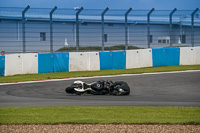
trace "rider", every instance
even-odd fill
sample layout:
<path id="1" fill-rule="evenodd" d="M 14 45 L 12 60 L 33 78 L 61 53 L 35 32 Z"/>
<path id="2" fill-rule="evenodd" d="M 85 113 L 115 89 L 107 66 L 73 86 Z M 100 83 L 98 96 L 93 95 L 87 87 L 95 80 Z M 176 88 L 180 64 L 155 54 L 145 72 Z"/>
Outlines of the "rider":
<path id="1" fill-rule="evenodd" d="M 126 82 L 120 81 L 116 81 L 113 85 L 113 91 L 109 94 L 112 95 L 129 95 L 130 93 L 130 88 Z"/>

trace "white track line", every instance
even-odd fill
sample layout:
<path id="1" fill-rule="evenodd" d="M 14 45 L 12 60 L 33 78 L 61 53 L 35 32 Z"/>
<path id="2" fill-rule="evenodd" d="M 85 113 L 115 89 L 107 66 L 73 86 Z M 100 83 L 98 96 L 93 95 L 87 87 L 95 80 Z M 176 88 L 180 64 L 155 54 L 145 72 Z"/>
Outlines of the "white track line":
<path id="1" fill-rule="evenodd" d="M 165 74 L 180 73 L 195 72 L 200 72 L 200 70 L 187 70 L 185 71 L 179 71 L 165 72 L 161 72 L 149 73 L 133 74 L 129 74 L 113 75 L 101 76 L 85 77 L 70 78 L 58 79 L 43 80 L 35 81 L 28 81 L 22 82 L 6 83 L 0 83 L 0 86 L 6 85 L 10 85 L 23 84 L 35 83 L 48 82 L 62 81 L 73 80 L 89 79 L 97 78 L 101 78 L 116 77 L 129 76 L 150 75 Z"/>

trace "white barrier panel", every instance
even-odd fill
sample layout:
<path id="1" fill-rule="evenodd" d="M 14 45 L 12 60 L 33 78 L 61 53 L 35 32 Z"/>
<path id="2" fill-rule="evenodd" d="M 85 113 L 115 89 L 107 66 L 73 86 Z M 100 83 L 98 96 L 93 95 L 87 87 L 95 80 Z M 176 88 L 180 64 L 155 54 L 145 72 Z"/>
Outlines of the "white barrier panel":
<path id="1" fill-rule="evenodd" d="M 36 53 L 29 53 L 27 54 L 21 54 L 23 62 L 22 73 L 25 74 L 29 74 L 38 73 L 38 54 Z"/>
<path id="2" fill-rule="evenodd" d="M 10 55 L 5 55 L 5 76 L 20 74 L 22 74 L 22 58 L 21 54 L 8 54 Z"/>
<path id="3" fill-rule="evenodd" d="M 184 48 L 180 48 L 180 65 L 191 65 L 200 64 L 200 47 L 182 47 Z"/>
<path id="4" fill-rule="evenodd" d="M 139 50 L 127 50 L 126 53 L 126 69 L 135 68 L 148 67 L 152 67 L 152 50 L 150 49 L 141 49 Z"/>
<path id="5" fill-rule="evenodd" d="M 72 52 L 70 53 L 69 54 L 69 71 L 80 71 L 95 70 L 100 70 L 100 68 L 99 53 L 97 52 Z"/>
<path id="6" fill-rule="evenodd" d="M 192 47 L 181 47 L 180 50 L 180 65 L 193 65 L 194 63 L 194 48 Z"/>
<path id="7" fill-rule="evenodd" d="M 194 64 L 200 64 L 200 47 L 194 47 Z"/>
<path id="8" fill-rule="evenodd" d="M 100 65 L 99 52 L 89 52 L 87 53 L 89 56 L 89 61 L 90 65 L 89 66 L 89 70 L 100 70 Z"/>
<path id="9" fill-rule="evenodd" d="M 38 73 L 38 54 L 36 53 L 30 53 L 26 54 L 13 54 L 5 55 L 5 76 L 21 74 Z"/>
<path id="10" fill-rule="evenodd" d="M 69 53 L 69 71 L 83 71 L 87 69 L 86 63 L 87 64 L 86 58 L 88 58 L 85 56 L 87 55 L 82 52 L 74 52 L 76 53 L 72 52 L 74 53 Z"/>

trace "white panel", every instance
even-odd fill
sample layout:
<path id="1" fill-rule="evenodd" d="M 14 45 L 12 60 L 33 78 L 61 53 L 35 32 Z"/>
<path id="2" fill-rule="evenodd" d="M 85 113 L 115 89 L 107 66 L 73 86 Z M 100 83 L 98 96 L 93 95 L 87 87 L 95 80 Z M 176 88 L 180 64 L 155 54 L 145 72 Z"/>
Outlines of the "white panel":
<path id="1" fill-rule="evenodd" d="M 141 49 L 140 51 L 139 49 L 140 61 L 140 67 L 152 67 L 152 49 Z"/>
<path id="2" fill-rule="evenodd" d="M 127 50 L 126 53 L 126 67 L 127 69 L 134 68 L 148 67 L 152 67 L 152 50 L 150 49 L 142 49 L 138 50 Z"/>
<path id="3" fill-rule="evenodd" d="M 139 68 L 140 67 L 139 58 L 138 50 L 127 50 L 126 53 L 126 69 L 135 68 Z"/>
<path id="4" fill-rule="evenodd" d="M 69 54 L 69 71 L 84 71 L 88 69 L 89 68 L 89 64 L 87 63 L 89 63 L 88 59 L 87 54 L 86 54 L 83 52 L 72 52 L 70 53 Z"/>
<path id="5" fill-rule="evenodd" d="M 100 70 L 100 64 L 99 53 L 97 52 L 90 52 L 86 53 L 89 54 L 89 69 L 87 70 Z"/>
<path id="6" fill-rule="evenodd" d="M 200 47 L 194 47 L 194 64 L 200 64 Z"/>
<path id="7" fill-rule="evenodd" d="M 99 53 L 97 52 L 72 52 L 70 53 L 69 54 L 69 71 L 81 71 L 96 70 L 100 70 L 100 68 Z"/>
<path id="8" fill-rule="evenodd" d="M 21 54 L 8 54 L 10 55 L 5 55 L 5 76 L 13 75 L 22 74 L 22 59 Z"/>
<path id="9" fill-rule="evenodd" d="M 193 65 L 194 63 L 194 48 L 192 47 L 181 47 L 180 50 L 180 65 Z"/>
<path id="10" fill-rule="evenodd" d="M 22 54 L 23 65 L 22 69 L 22 73 L 25 74 L 38 73 L 38 54 L 36 53 L 28 53 L 26 54 Z"/>

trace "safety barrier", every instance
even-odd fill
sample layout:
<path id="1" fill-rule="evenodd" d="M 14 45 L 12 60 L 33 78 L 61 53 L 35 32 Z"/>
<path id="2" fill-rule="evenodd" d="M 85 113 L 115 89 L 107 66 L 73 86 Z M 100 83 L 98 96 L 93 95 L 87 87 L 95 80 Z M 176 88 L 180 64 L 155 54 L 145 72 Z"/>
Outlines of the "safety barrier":
<path id="1" fill-rule="evenodd" d="M 180 55 L 180 48 L 155 48 L 157 49 L 153 48 L 152 50 L 153 66 L 153 67 L 162 66 L 178 65 L 179 65 Z"/>
<path id="2" fill-rule="evenodd" d="M 53 66 L 54 64 L 53 53 L 39 53 L 38 56 L 38 73 L 49 73 L 53 72 L 54 67 Z"/>
<path id="3" fill-rule="evenodd" d="M 113 59 L 112 57 L 113 61 L 112 64 L 113 62 L 112 69 L 126 69 L 126 51 L 113 51 L 112 53 L 113 57 L 112 55 Z"/>
<path id="4" fill-rule="evenodd" d="M 38 73 L 38 54 L 36 53 L 30 53 L 28 54 L 21 54 L 22 58 L 22 65 L 23 63 L 22 70 L 22 74 L 26 74 L 30 73 L 28 74 Z"/>
<path id="5" fill-rule="evenodd" d="M 99 52 L 100 64 L 100 70 L 116 69 L 126 69 L 126 51 L 113 51 L 111 52 Z"/>
<path id="6" fill-rule="evenodd" d="M 68 72 L 69 70 L 69 53 L 38 53 L 38 73 L 43 73 L 60 72 Z"/>
<path id="7" fill-rule="evenodd" d="M 12 54 L 10 55 L 5 55 L 5 76 L 11 75 L 22 74 L 22 61 L 21 54 Z"/>
<path id="8" fill-rule="evenodd" d="M 9 54 L 4 56 L 0 56 L 0 76 L 4 76 L 21 74 L 34 73 L 45 73 L 58 72 L 79 71 L 98 70 L 121 69 L 127 69 L 134 68 L 162 66 L 177 65 L 189 65 L 200 64 L 200 47 L 184 47 L 182 48 L 166 48 L 146 49 L 134 50 L 120 51 L 98 52 L 87 52 L 53 53 L 38 53 L 16 54 Z"/>
<path id="9" fill-rule="evenodd" d="M 54 58 L 54 72 L 68 72 L 69 70 L 69 53 L 55 53 L 53 54 Z"/>
<path id="10" fill-rule="evenodd" d="M 148 67 L 152 67 L 152 49 L 142 49 L 138 50 L 130 50 L 126 51 L 126 69 L 137 68 Z"/>
<path id="11" fill-rule="evenodd" d="M 112 69 L 112 52 L 99 52 L 100 64 L 100 70 L 105 70 Z"/>
<path id="12" fill-rule="evenodd" d="M 190 47 L 190 48 L 183 47 L 185 48 L 180 48 L 180 65 L 190 65 L 194 64 L 194 48 Z"/>
<path id="13" fill-rule="evenodd" d="M 12 75 L 21 74 L 25 74 L 38 73 L 38 55 L 35 53 L 32 53 L 28 54 L 11 54 L 5 55 L 5 76 Z"/>
<path id="14" fill-rule="evenodd" d="M 194 64 L 200 64 L 200 47 L 194 47 Z"/>
<path id="15" fill-rule="evenodd" d="M 4 76 L 5 64 L 5 56 L 0 56 L 0 76 Z"/>
<path id="16" fill-rule="evenodd" d="M 180 65 L 191 65 L 200 64 L 200 47 L 182 47 L 184 48 L 180 48 Z"/>
<path id="17" fill-rule="evenodd" d="M 71 52 L 73 53 L 69 53 L 69 71 L 81 71 L 96 70 L 100 70 L 99 57 L 99 52 Z"/>

